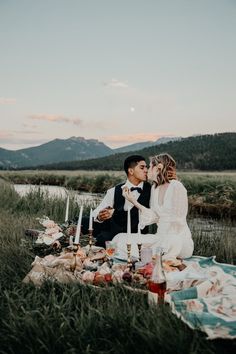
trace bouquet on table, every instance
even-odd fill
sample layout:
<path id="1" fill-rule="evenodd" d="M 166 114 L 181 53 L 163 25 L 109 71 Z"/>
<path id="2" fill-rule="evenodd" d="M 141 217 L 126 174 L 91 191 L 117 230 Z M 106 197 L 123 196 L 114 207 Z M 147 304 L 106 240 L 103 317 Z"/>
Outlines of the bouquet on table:
<path id="1" fill-rule="evenodd" d="M 26 234 L 34 237 L 33 249 L 34 253 L 39 256 L 44 256 L 49 254 L 58 253 L 61 251 L 62 247 L 65 247 L 69 245 L 70 236 L 74 236 L 76 229 L 75 225 L 66 223 L 66 224 L 59 225 L 52 220 L 47 217 L 46 215 L 41 218 L 36 218 L 39 222 L 45 229 L 41 231 L 39 230 L 26 230 Z"/>
<path id="2" fill-rule="evenodd" d="M 48 217 L 44 216 L 43 218 L 36 218 L 38 219 L 40 224 L 45 227 L 45 230 L 40 232 L 37 239 L 35 243 L 38 244 L 43 244 L 50 245 L 63 236 L 64 236 L 62 229 L 59 225 L 52 220 L 51 221 Z"/>

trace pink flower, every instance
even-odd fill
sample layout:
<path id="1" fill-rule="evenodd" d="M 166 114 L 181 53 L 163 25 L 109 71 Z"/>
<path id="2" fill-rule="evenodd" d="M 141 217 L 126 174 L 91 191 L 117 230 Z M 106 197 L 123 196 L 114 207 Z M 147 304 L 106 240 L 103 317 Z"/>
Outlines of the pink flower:
<path id="1" fill-rule="evenodd" d="M 57 226 L 53 220 L 47 219 L 45 220 L 43 220 L 42 225 L 46 228 L 52 228 L 56 226 Z"/>

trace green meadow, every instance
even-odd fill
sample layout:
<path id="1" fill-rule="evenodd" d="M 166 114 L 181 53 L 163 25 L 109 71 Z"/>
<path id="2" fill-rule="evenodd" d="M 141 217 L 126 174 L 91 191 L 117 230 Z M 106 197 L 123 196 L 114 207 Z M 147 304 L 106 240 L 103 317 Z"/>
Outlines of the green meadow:
<path id="1" fill-rule="evenodd" d="M 106 353 L 207 353 L 229 353 L 236 350 L 235 341 L 225 340 L 219 340 L 207 341 L 203 333 L 197 330 L 193 331 L 172 314 L 168 306 L 155 307 L 148 305 L 146 295 L 128 290 L 122 286 L 113 286 L 106 288 L 95 288 L 78 284 L 65 285 L 53 282 L 46 282 L 40 289 L 30 285 L 23 284 L 22 280 L 31 268 L 31 264 L 35 256 L 32 249 L 32 239 L 24 234 L 27 228 L 40 228 L 36 217 L 46 215 L 59 223 L 63 223 L 66 200 L 51 198 L 39 190 L 31 193 L 25 197 L 20 197 L 14 190 L 13 186 L 5 180 L 0 180 L 0 288 L 1 292 L 0 313 L 0 353 Z M 222 219 L 219 228 L 209 235 L 204 228 L 196 227 L 190 216 L 189 220 L 195 244 L 195 254 L 205 256 L 215 255 L 218 262 L 236 263 L 235 236 L 235 226 L 231 218 Z M 71 207 L 71 217 L 78 215 L 78 205 L 72 200 Z M 84 210 L 88 214 L 88 207 Z M 210 223 L 208 218 L 205 223 Z M 195 182 L 197 177 L 193 176 Z"/>
<path id="2" fill-rule="evenodd" d="M 216 217 L 229 217 L 236 218 L 236 172 L 220 172 L 216 173 L 206 172 L 183 172 L 179 171 L 178 177 L 183 183 L 187 189 L 189 198 L 189 212 L 193 213 Z M 46 185 L 61 186 L 71 190 L 93 193 L 99 193 L 103 194 L 107 189 L 121 182 L 125 179 L 125 173 L 121 171 L 0 171 L 0 178 L 11 183 L 20 184 Z"/>

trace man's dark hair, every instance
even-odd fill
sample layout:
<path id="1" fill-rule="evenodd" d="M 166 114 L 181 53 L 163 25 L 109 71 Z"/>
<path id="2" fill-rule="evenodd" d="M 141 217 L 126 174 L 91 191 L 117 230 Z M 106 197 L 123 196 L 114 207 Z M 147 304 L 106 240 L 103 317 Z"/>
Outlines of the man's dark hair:
<path id="1" fill-rule="evenodd" d="M 127 175 L 128 175 L 128 170 L 129 168 L 133 168 L 139 163 L 137 162 L 144 161 L 145 161 L 145 158 L 143 156 L 139 155 L 132 155 L 130 156 L 129 156 L 125 159 L 124 164 L 124 169 Z"/>

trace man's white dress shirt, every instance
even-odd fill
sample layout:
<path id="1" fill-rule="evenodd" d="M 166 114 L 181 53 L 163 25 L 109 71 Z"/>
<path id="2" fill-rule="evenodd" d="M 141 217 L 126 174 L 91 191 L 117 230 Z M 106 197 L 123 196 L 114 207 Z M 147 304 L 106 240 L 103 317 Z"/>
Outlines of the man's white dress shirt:
<path id="1" fill-rule="evenodd" d="M 101 202 L 98 206 L 93 212 L 94 220 L 95 221 L 99 222 L 99 220 L 97 218 L 98 213 L 103 209 L 109 207 L 113 208 L 114 206 L 114 201 L 115 187 L 111 187 L 113 188 L 108 189 L 105 196 Z M 143 189 L 143 183 L 145 182 L 141 182 L 136 186 L 134 185 L 127 179 L 125 184 L 122 186 L 122 190 L 124 187 L 128 187 L 129 189 L 132 187 L 136 188 L 137 187 Z M 131 210 L 133 206 L 133 204 L 132 203 L 125 199 L 124 210 L 127 211 L 129 207 Z M 133 190 L 132 193 L 136 200 L 139 198 L 140 194 L 137 190 Z"/>

